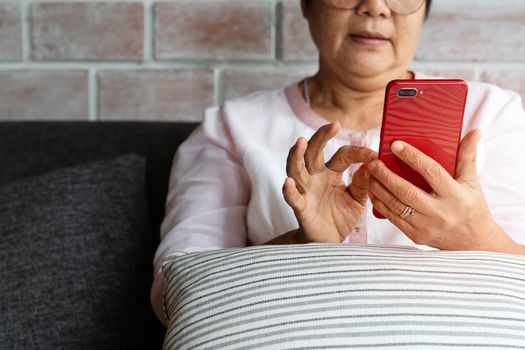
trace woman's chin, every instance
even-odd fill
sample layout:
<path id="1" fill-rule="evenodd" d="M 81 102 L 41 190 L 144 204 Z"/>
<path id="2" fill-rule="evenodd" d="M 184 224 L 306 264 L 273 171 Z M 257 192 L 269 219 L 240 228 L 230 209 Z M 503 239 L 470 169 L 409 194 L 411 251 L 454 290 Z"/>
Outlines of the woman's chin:
<path id="1" fill-rule="evenodd" d="M 347 64 L 347 74 L 357 77 L 362 78 L 375 78 L 379 77 L 388 73 L 389 68 L 383 64 L 374 64 L 370 62 L 362 63 L 356 63 L 352 62 L 352 63 Z"/>
<path id="2" fill-rule="evenodd" d="M 345 74 L 351 74 L 360 77 L 365 77 L 370 78 L 381 75 L 388 74 L 388 71 L 392 69 L 396 65 L 393 58 L 390 59 L 389 55 L 381 54 L 374 52 L 360 52 L 352 51 L 336 59 L 335 66 L 344 69 L 347 73 Z"/>

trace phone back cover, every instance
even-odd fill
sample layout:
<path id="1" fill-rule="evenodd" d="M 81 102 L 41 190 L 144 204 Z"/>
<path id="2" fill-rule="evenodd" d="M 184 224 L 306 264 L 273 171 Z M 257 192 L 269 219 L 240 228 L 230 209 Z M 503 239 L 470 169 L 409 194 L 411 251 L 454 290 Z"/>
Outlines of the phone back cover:
<path id="1" fill-rule="evenodd" d="M 462 80 L 397 80 L 392 82 L 387 86 L 381 134 L 381 145 L 379 151 L 379 157 L 392 171 L 428 192 L 432 190 L 424 178 L 390 152 L 390 145 L 398 139 L 407 142 L 438 162 L 454 177 L 457 155 L 461 133 L 468 87 L 466 82 Z M 418 94 L 415 98 L 397 97 L 397 91 L 401 88 L 417 88 Z"/>

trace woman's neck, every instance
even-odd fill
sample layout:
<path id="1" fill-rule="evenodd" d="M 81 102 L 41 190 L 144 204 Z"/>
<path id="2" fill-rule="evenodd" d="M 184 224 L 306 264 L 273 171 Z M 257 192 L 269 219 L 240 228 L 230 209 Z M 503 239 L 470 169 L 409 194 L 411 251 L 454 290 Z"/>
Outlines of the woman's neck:
<path id="1" fill-rule="evenodd" d="M 386 83 L 380 84 L 375 84 L 378 88 L 373 88 L 374 84 L 367 84 L 367 87 L 373 87 L 364 91 L 345 84 L 338 80 L 327 77 L 321 73 L 318 73 L 308 80 L 308 91 L 310 99 L 311 108 L 322 117 L 330 121 L 339 121 L 344 128 L 355 130 L 365 130 L 377 127 L 381 124 L 383 109 L 383 105 Z M 412 73 L 407 72 L 398 78 L 402 79 L 407 79 L 413 77 Z M 300 85 L 303 96 L 306 96 L 304 86 Z"/>

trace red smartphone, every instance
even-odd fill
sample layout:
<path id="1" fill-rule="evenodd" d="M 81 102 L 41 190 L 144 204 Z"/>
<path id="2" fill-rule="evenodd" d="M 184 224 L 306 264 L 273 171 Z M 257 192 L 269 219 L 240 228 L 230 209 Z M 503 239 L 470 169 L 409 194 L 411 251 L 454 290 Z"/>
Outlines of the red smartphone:
<path id="1" fill-rule="evenodd" d="M 387 85 L 385 99 L 379 149 L 379 157 L 390 170 L 424 190 L 430 193 L 432 189 L 423 177 L 394 155 L 389 148 L 394 141 L 401 140 L 415 147 L 438 162 L 451 176 L 455 176 L 456 163 L 463 122 L 464 112 L 468 89 L 468 85 L 464 80 L 442 79 L 438 80 L 394 80 Z M 373 213 L 378 218 L 385 217 L 374 208 Z"/>

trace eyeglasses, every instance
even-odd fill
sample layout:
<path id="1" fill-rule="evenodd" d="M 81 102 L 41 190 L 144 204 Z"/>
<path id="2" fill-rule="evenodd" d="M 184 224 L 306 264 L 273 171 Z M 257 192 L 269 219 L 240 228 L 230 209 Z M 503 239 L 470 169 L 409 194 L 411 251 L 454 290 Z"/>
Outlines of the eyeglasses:
<path id="1" fill-rule="evenodd" d="M 385 0 L 387 4 L 393 12 L 402 15 L 407 15 L 417 11 L 423 4 L 426 0 Z M 343 10 L 350 10 L 356 8 L 360 4 L 362 0 L 329 0 L 332 7 Z"/>

